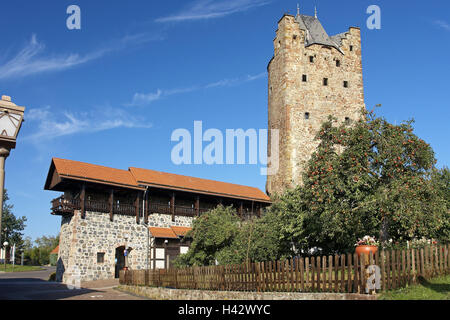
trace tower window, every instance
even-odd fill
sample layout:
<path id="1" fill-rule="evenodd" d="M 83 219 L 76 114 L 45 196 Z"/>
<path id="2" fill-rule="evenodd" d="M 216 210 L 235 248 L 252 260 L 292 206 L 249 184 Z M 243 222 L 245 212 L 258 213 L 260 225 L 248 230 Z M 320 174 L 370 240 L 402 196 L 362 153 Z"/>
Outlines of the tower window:
<path id="1" fill-rule="evenodd" d="M 310 114 L 311 113 L 307 112 L 304 114 L 304 117 L 307 121 L 310 117 Z"/>
<path id="2" fill-rule="evenodd" d="M 348 81 L 344 81 L 343 84 L 344 87 L 347 88 L 348 88 Z"/>
<path id="3" fill-rule="evenodd" d="M 104 263 L 104 259 L 105 253 L 103 253 L 99 252 L 98 254 L 97 252 L 97 263 Z"/>
<path id="4" fill-rule="evenodd" d="M 309 56 L 309 60 L 312 64 L 314 61 L 314 56 Z"/>
<path id="5" fill-rule="evenodd" d="M 307 75 L 302 75 L 302 80 L 303 82 L 307 82 Z"/>
<path id="6" fill-rule="evenodd" d="M 324 86 L 328 86 L 328 78 L 323 78 L 323 84 Z"/>
<path id="7" fill-rule="evenodd" d="M 350 51 L 353 51 L 353 47 L 354 46 L 350 45 Z"/>
<path id="8" fill-rule="evenodd" d="M 340 60 L 336 60 L 336 67 L 340 67 Z"/>
<path id="9" fill-rule="evenodd" d="M 345 117 L 345 124 L 350 124 L 350 118 L 349 117 Z"/>
<path id="10" fill-rule="evenodd" d="M 293 35 L 293 39 L 296 40 L 297 39 L 297 35 Z"/>

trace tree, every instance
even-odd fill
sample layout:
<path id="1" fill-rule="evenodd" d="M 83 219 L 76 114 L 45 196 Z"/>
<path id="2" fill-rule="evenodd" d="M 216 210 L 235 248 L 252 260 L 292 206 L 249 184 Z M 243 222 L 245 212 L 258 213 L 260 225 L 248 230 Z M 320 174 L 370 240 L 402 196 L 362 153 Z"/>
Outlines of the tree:
<path id="1" fill-rule="evenodd" d="M 25 240 L 28 244 L 24 252 L 24 256 L 28 263 L 34 265 L 46 265 L 50 263 L 50 253 L 59 243 L 59 235 L 57 236 L 43 236 L 35 240 L 35 245 L 31 247 L 31 243 L 29 237 Z"/>
<path id="2" fill-rule="evenodd" d="M 363 111 L 362 118 L 351 126 L 341 125 L 332 117 L 323 124 L 316 138 L 319 142 L 318 148 L 311 158 L 303 177 L 303 184 L 292 190 L 289 190 L 276 201 L 271 210 L 278 214 L 283 222 L 281 239 L 293 241 L 298 249 L 308 250 L 313 247 L 321 247 L 325 253 L 346 252 L 353 251 L 353 245 L 357 239 L 366 235 L 378 235 L 381 240 L 392 238 L 399 241 L 411 239 L 415 237 L 436 237 L 443 226 L 443 218 L 446 213 L 445 204 L 442 197 L 433 185 L 431 178 L 435 162 L 434 153 L 430 146 L 413 133 L 412 120 L 394 126 L 371 112 Z"/>
<path id="3" fill-rule="evenodd" d="M 446 213 L 443 218 L 442 228 L 440 228 L 438 237 L 442 242 L 449 243 L 450 241 L 450 171 L 448 167 L 445 167 L 441 169 L 437 169 L 433 171 L 432 180 L 434 187 L 444 200 L 446 205 Z"/>
<path id="4" fill-rule="evenodd" d="M 23 235 L 22 231 L 25 229 L 26 225 L 25 223 L 27 220 L 25 216 L 18 218 L 12 213 L 13 205 L 8 203 L 9 197 L 6 188 L 3 193 L 4 200 L 3 205 L 2 220 L 1 241 L 2 245 L 5 240 L 11 245 L 15 244 L 17 249 L 22 248 L 23 242 Z"/>
<path id="5" fill-rule="evenodd" d="M 193 222 L 193 230 L 186 235 L 193 238 L 193 241 L 188 252 L 178 257 L 175 263 L 178 266 L 193 266 L 214 265 L 216 262 L 221 265 L 228 264 L 239 264 L 246 261 L 265 261 L 278 259 L 281 257 L 290 255 L 290 243 L 280 241 L 280 222 L 277 216 L 269 212 L 260 219 L 256 220 L 241 221 L 235 214 L 235 210 L 231 207 L 218 206 L 217 208 L 204 214 Z"/>
<path id="6" fill-rule="evenodd" d="M 175 264 L 178 265 L 195 265 L 199 266 L 210 265 L 214 265 L 217 258 L 221 258 L 221 251 L 229 248 L 238 232 L 238 217 L 235 215 L 232 207 L 228 207 L 218 206 L 218 207 L 204 214 L 193 221 L 193 229 L 185 236 L 194 238 L 189 250 L 185 255 L 180 255 Z"/>

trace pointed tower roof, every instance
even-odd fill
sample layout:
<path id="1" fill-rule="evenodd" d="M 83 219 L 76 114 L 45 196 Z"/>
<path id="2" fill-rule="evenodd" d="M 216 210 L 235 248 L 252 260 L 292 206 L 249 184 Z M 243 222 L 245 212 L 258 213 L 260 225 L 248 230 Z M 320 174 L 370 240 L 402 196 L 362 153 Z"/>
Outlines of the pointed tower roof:
<path id="1" fill-rule="evenodd" d="M 330 37 L 325 30 L 317 17 L 310 16 L 306 15 L 300 15 L 295 16 L 295 20 L 299 23 L 300 29 L 305 30 L 306 32 L 306 38 L 305 45 L 309 46 L 313 44 L 319 44 L 334 47 L 338 50 L 342 52 L 340 48 L 340 42 L 336 41 L 337 40 L 336 36 Z"/>

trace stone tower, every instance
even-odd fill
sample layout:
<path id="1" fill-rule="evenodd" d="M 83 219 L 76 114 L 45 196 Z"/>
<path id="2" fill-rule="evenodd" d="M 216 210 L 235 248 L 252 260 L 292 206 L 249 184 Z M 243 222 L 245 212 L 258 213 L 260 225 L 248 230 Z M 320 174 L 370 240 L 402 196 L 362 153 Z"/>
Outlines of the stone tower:
<path id="1" fill-rule="evenodd" d="M 364 101 L 360 28 L 350 27 L 347 32 L 331 36 L 327 34 L 317 17 L 298 14 L 294 16 L 285 14 L 278 23 L 278 28 L 274 42 L 274 56 L 268 64 L 268 128 L 279 130 L 279 168 L 276 174 L 268 175 L 266 189 L 269 194 L 280 193 L 287 189 L 301 183 L 303 170 L 319 142 L 314 139 L 323 122 L 331 115 L 335 116 L 338 120 L 349 124 L 360 116 L 360 110 L 365 106 Z M 269 160 L 271 157 L 271 142 L 269 138 L 268 149 Z"/>

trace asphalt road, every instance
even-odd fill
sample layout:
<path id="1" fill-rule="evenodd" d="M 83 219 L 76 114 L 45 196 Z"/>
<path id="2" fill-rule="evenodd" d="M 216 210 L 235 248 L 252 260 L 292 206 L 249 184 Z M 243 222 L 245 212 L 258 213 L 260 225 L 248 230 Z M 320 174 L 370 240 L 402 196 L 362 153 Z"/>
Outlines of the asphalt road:
<path id="1" fill-rule="evenodd" d="M 87 285 L 82 284 L 82 288 L 78 289 L 74 289 L 60 283 L 48 281 L 49 275 L 55 271 L 55 267 L 45 267 L 42 271 L 23 272 L 7 273 L 0 273 L 0 300 L 58 300 L 62 299 L 75 300 L 140 300 L 141 298 L 117 291 L 112 288 L 116 285 L 110 283 L 99 281 L 98 283 L 92 282 Z"/>

